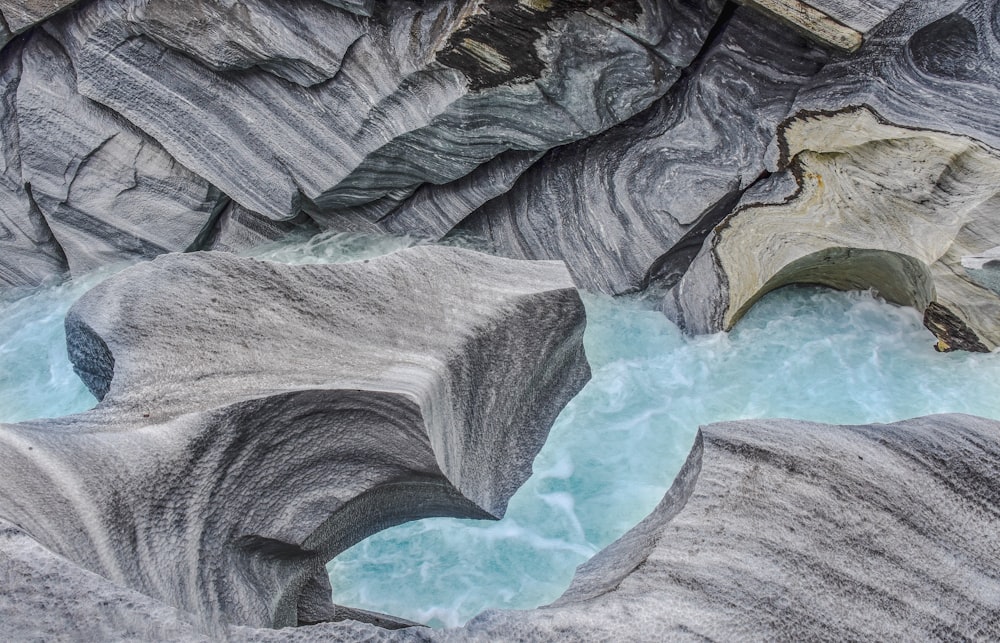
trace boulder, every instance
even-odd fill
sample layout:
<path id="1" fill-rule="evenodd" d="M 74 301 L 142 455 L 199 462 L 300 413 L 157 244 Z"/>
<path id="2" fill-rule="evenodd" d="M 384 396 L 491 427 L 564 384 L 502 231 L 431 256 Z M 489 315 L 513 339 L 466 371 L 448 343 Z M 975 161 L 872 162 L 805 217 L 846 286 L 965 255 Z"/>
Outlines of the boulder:
<path id="1" fill-rule="evenodd" d="M 81 298 L 67 314 L 67 340 L 73 365 L 101 404 L 77 416 L 0 426 L 0 519 L 7 523 L 5 535 L 18 549 L 18 593 L 6 609 L 24 609 L 24 583 L 36 576 L 25 548 L 50 552 L 36 567 L 58 566 L 60 575 L 87 580 L 80 591 L 97 583 L 94 573 L 115 586 L 111 595 L 143 594 L 161 604 L 158 610 L 203 629 L 231 625 L 270 627 L 348 617 L 401 626 L 391 619 L 333 607 L 323 575 L 327 560 L 373 533 L 398 523 L 429 516 L 500 517 L 511 495 L 530 474 L 532 462 L 559 411 L 590 377 L 581 342 L 585 321 L 582 303 L 562 264 L 512 261 L 453 248 L 416 247 L 377 259 L 341 265 L 288 266 L 216 253 L 168 255 L 117 274 Z M 72 632 L 75 609 L 95 628 L 109 626 L 89 607 L 50 611 L 42 631 L 60 621 Z M 13 634 L 34 635 L 29 622 L 5 617 L 25 628 Z"/>

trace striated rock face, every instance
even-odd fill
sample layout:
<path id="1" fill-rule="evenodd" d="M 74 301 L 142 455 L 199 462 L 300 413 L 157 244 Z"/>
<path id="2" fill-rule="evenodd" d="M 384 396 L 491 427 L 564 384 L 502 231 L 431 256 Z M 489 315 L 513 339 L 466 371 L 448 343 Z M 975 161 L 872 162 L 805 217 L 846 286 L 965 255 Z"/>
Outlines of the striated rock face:
<path id="1" fill-rule="evenodd" d="M 931 638 L 993 640 L 1000 636 L 1000 563 L 1000 534 L 996 529 L 1000 492 L 1000 422 L 953 415 L 922 418 L 889 425 L 843 427 L 782 420 L 732 422 L 704 427 L 687 464 L 661 504 L 646 520 L 584 565 L 563 597 L 549 607 L 525 612 L 486 612 L 462 629 L 434 633 L 433 640 L 493 640 L 500 638 L 526 641 L 583 640 L 840 640 L 860 638 L 915 640 Z"/>
<path id="2" fill-rule="evenodd" d="M 814 75 L 826 57 L 796 35 L 749 10 L 742 9 L 724 16 L 724 26 L 682 80 L 650 110 L 603 134 L 550 152 L 520 178 L 509 191 L 484 205 L 463 222 L 459 229 L 488 240 L 498 253 L 519 258 L 566 260 L 578 284 L 615 295 L 644 287 L 653 275 L 682 274 L 711 228 L 731 209 L 736 198 L 764 172 L 765 154 L 775 128 L 785 118 L 799 88 Z"/>
<path id="3" fill-rule="evenodd" d="M 102 403 L 83 415 L 0 427 L 0 469 L 9 472 L 0 483 L 0 515 L 19 550 L 18 592 L 34 573 L 22 559 L 25 534 L 51 553 L 59 574 L 83 578 L 86 574 L 67 571 L 66 561 L 178 609 L 199 626 L 219 622 L 265 628 L 346 617 L 379 621 L 354 611 L 339 612 L 329 602 L 329 585 L 318 578 L 330 558 L 376 531 L 408 520 L 437 515 L 485 518 L 503 515 L 508 498 L 523 483 L 557 413 L 590 377 L 581 342 L 585 322 L 582 304 L 564 268 L 560 264 L 515 262 L 458 249 L 420 247 L 364 262 L 334 266 L 285 266 L 219 254 L 170 255 L 120 273 L 84 296 L 67 315 L 67 337 L 73 366 Z"/>
<path id="4" fill-rule="evenodd" d="M 444 183 L 460 178 L 506 150 L 544 150 L 600 131 L 635 114 L 665 92 L 696 53 L 714 18 L 713 12 L 678 1 L 663 6 L 643 0 L 601 10 L 587 2 L 556 4 L 458 2 L 386 3 L 372 19 L 337 10 L 314 0 L 303 0 L 275 13 L 270 3 L 240 4 L 242 17 L 201 35 L 199 24 L 211 23 L 230 4 L 219 0 L 195 3 L 180 16 L 171 3 L 141 2 L 124 16 L 117 1 L 96 0 L 46 26 L 65 45 L 77 68 L 81 93 L 121 114 L 161 143 L 173 156 L 247 208 L 276 219 L 292 218 L 301 207 L 320 214 L 360 205 L 427 183 Z M 275 24 L 290 32 L 308 34 L 306 22 L 322 14 L 322 47 L 306 35 L 285 43 Z M 236 74 L 233 70 L 252 67 L 262 70 Z"/>
<path id="5" fill-rule="evenodd" d="M 940 349 L 990 350 L 1000 345 L 1000 298 L 969 275 L 961 265 L 962 257 L 983 253 L 999 243 L 997 186 L 1000 179 L 1000 148 L 995 111 L 979 107 L 997 101 L 1000 85 L 993 60 L 996 2 L 911 4 L 890 17 L 856 57 L 826 66 L 797 97 L 792 117 L 781 125 L 772 151 L 775 174 L 754 186 L 706 242 L 683 281 L 667 296 L 664 311 L 695 333 L 729 329 L 765 292 L 789 283 L 816 283 L 841 288 L 875 288 L 888 299 L 926 311 L 926 325 L 938 336 Z"/>
<path id="6" fill-rule="evenodd" d="M 57 42 L 40 31 L 31 35 L 20 52 L 22 71 L 16 95 L 17 125 L 22 181 L 30 187 L 31 195 L 67 259 L 71 274 L 82 274 L 100 266 L 127 258 L 150 258 L 170 251 L 183 251 L 197 244 L 199 237 L 211 221 L 221 194 L 212 186 L 176 162 L 156 142 L 117 119 L 111 112 L 78 95 L 73 65 Z"/>
<path id="7" fill-rule="evenodd" d="M 907 0 L 737 0 L 787 24 L 831 47 L 851 52 L 856 51 L 861 45 L 866 35 L 880 24 L 894 11 L 904 4 Z"/>

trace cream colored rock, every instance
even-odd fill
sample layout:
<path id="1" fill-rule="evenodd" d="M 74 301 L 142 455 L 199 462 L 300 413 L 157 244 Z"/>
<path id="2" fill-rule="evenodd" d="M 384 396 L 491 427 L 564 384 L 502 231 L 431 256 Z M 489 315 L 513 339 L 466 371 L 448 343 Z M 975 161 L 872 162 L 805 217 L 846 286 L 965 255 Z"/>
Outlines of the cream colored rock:
<path id="1" fill-rule="evenodd" d="M 1000 300 L 995 293 L 971 281 L 961 267 L 961 258 L 994 248 L 1000 239 L 995 196 L 1000 185 L 1000 153 L 972 139 L 926 130 L 909 129 L 888 124 L 869 109 L 859 108 L 831 114 L 799 114 L 778 133 L 783 172 L 757 186 L 716 230 L 689 272 L 668 298 L 664 309 L 696 333 L 728 329 L 765 293 L 792 283 L 820 284 L 842 289 L 875 288 L 885 299 L 927 312 L 926 324 L 940 338 L 939 349 L 991 350 L 1000 344 Z"/>

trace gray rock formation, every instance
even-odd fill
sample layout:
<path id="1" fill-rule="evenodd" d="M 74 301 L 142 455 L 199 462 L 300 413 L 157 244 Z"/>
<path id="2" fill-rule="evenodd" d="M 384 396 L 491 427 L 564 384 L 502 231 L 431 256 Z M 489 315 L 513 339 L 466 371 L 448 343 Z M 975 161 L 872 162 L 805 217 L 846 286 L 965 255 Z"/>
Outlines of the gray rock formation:
<path id="1" fill-rule="evenodd" d="M 798 29 L 823 43 L 835 48 L 852 52 L 860 47 L 866 35 L 877 27 L 895 10 L 904 4 L 907 0 L 736 0 L 741 3 L 753 7 Z"/>
<path id="2" fill-rule="evenodd" d="M 684 468 L 658 508 L 638 526 L 579 568 L 571 586 L 557 602 L 538 610 L 484 613 L 461 629 L 434 631 L 417 628 L 392 631 L 351 621 L 272 631 L 233 626 L 208 631 L 186 614 L 82 569 L 28 538 L 24 529 L 5 524 L 0 527 L 0 546 L 7 591 L 0 595 L 0 612 L 13 633 L 80 633 L 82 638 L 140 637 L 146 640 L 227 636 L 247 640 L 377 640 L 409 641 L 526 640 L 767 640 L 926 639 L 993 640 L 1000 636 L 1000 585 L 998 511 L 1000 492 L 1000 422 L 953 415 L 922 418 L 889 425 L 833 426 L 785 420 L 733 422 L 704 427 Z M 30 611 L 44 595 L 48 610 Z"/>
<path id="3" fill-rule="evenodd" d="M 928 417 L 887 425 L 843 427 L 782 420 L 731 422 L 703 428 L 688 462 L 662 503 L 645 521 L 582 566 L 566 594 L 549 607 L 525 612 L 486 612 L 462 629 L 433 633 L 432 639 L 448 641 L 512 639 L 524 641 L 591 640 L 924 640 L 928 639 L 995 640 L 1000 636 L 1000 530 L 1000 422 L 954 415 Z"/>
<path id="4" fill-rule="evenodd" d="M 171 251 L 183 251 L 196 245 L 200 235 L 211 222 L 221 196 L 215 188 L 180 165 L 154 141 L 124 123 L 112 113 L 77 94 L 74 68 L 58 43 L 40 31 L 31 35 L 20 52 L 22 70 L 16 94 L 17 127 L 22 181 L 30 186 L 31 194 L 65 256 L 72 274 L 82 274 L 100 266 L 125 259 L 149 258 Z"/>
<path id="5" fill-rule="evenodd" d="M 418 247 L 369 261 L 331 266 L 287 266 L 215 253 L 169 255 L 119 273 L 84 296 L 66 316 L 68 344 L 74 367 L 102 403 L 83 415 L 0 426 L 0 519 L 8 523 L 4 536 L 15 548 L 15 594 L 0 604 L 15 612 L 24 608 L 25 585 L 49 568 L 62 579 L 90 579 L 75 589 L 84 591 L 96 582 L 90 571 L 119 586 L 109 594 L 125 597 L 132 589 L 165 604 L 156 609 L 205 628 L 214 623 L 267 627 L 365 615 L 332 607 L 327 583 L 318 578 L 329 558 L 373 533 L 400 522 L 435 515 L 487 518 L 502 515 L 509 497 L 523 483 L 556 415 L 590 377 L 582 345 L 585 312 L 565 268 L 559 264 L 516 262 L 453 248 Z M 115 611 L 100 617 L 91 608 L 77 606 L 90 628 L 111 627 Z M 52 555 L 34 564 L 26 553 L 25 533 Z M 47 629 L 65 613 L 34 614 Z M 36 632 L 27 623 L 13 635 Z M 71 572 L 65 560 L 88 571 Z"/>
<path id="6" fill-rule="evenodd" d="M 641 289 L 653 275 L 683 274 L 705 236 L 765 169 L 765 155 L 776 128 L 786 117 L 797 92 L 817 71 L 826 57 L 795 34 L 745 8 L 724 16 L 725 25 L 676 86 L 650 110 L 603 134 L 550 152 L 509 190 L 472 214 L 458 229 L 488 240 L 498 253 L 518 258 L 563 259 L 581 286 L 614 294 Z"/>
<path id="7" fill-rule="evenodd" d="M 20 56 L 13 56 L 8 64 L 0 68 L 0 130 L 4 134 L 0 139 L 0 287 L 29 287 L 60 277 L 67 269 L 66 260 L 47 223 L 31 197 L 30 188 L 23 183 L 19 144 L 19 134 L 16 98 L 21 70 Z"/>
<path id="8" fill-rule="evenodd" d="M 319 61 L 315 66 L 334 77 L 309 89 L 264 72 L 218 72 L 177 51 L 181 49 L 218 67 L 229 65 L 228 54 L 207 51 L 208 45 L 185 45 L 187 30 L 162 26 L 181 20 L 168 11 L 150 26 L 148 8 L 123 15 L 119 2 L 95 0 L 45 25 L 66 47 L 76 66 L 81 94 L 116 111 L 157 140 L 174 157 L 247 208 L 277 219 L 290 218 L 301 208 L 322 213 L 365 204 L 420 185 L 453 181 L 508 150 L 540 151 L 593 134 L 634 115 L 664 93 L 697 52 L 722 3 L 656 2 L 641 0 L 612 6 L 586 2 L 557 5 L 508 1 L 496 3 L 468 2 L 386 3 L 373 18 L 364 20 L 363 35 L 354 27 L 361 18 L 348 12 L 326 20 L 333 59 L 351 48 L 338 67 Z M 249 18 L 211 37 L 223 43 L 235 38 L 244 44 L 243 59 L 231 64 L 283 70 L 285 78 L 299 74 L 273 30 Z M 283 12 L 266 14 L 276 23 L 286 20 L 288 32 L 311 14 L 297 14 L 296 3 Z M 224 2 L 202 2 L 194 8 L 208 16 Z M 170 45 L 139 35 L 148 31 Z"/>
<path id="9" fill-rule="evenodd" d="M 817 283 L 840 288 L 875 288 L 887 299 L 916 307 L 926 314 L 925 324 L 938 336 L 940 349 L 990 350 L 1000 345 L 1000 297 L 970 279 L 961 266 L 961 258 L 988 250 L 1000 243 L 997 190 L 1000 179 L 1000 120 L 995 111 L 980 108 L 1000 100 L 1000 79 L 994 65 L 996 42 L 991 25 L 1000 11 L 996 2 L 975 1 L 963 3 L 911 3 L 888 18 L 857 56 L 828 65 L 799 95 L 791 117 L 781 126 L 771 153 L 771 169 L 780 173 L 756 185 L 711 236 L 687 274 L 663 305 L 667 314 L 696 333 L 729 329 L 764 293 L 789 283 Z"/>

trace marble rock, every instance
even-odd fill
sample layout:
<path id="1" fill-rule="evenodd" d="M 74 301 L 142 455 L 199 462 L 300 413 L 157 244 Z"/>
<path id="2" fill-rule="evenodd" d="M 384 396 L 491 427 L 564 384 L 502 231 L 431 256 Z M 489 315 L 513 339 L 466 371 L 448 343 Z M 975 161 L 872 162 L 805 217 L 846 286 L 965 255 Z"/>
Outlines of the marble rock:
<path id="1" fill-rule="evenodd" d="M 8 34 L 15 35 L 23 32 L 59 12 L 80 2 L 80 0 L 0 0 L 0 23 Z"/>
<path id="2" fill-rule="evenodd" d="M 14 53 L 0 69 L 0 130 L 4 134 L 0 139 L 0 288 L 31 287 L 57 279 L 67 270 L 66 260 L 48 225 L 31 196 L 30 187 L 23 182 L 19 145 L 19 134 L 16 97 L 21 70 L 21 58 Z M 0 57 L 8 57 L 8 52 L 0 52 Z"/>
<path id="3" fill-rule="evenodd" d="M 685 277 L 665 299 L 664 312 L 693 332 L 727 330 L 766 292 L 790 283 L 817 283 L 840 288 L 874 288 L 889 300 L 915 307 L 925 313 L 925 324 L 938 338 L 938 349 L 992 350 L 1000 345 L 1000 297 L 962 270 L 961 258 L 988 250 L 1000 243 L 998 184 L 1000 180 L 1000 113 L 980 107 L 1000 100 L 1000 77 L 996 70 L 996 42 L 992 26 L 1000 17 L 999 3 L 976 0 L 971 2 L 909 3 L 889 17 L 856 56 L 830 63 L 799 93 L 790 117 L 782 125 L 769 153 L 769 170 L 776 173 L 755 185 L 709 237 Z"/>
<path id="4" fill-rule="evenodd" d="M 126 13 L 116 0 L 95 0 L 45 23 L 45 29 L 65 46 L 75 65 L 80 93 L 122 115 L 162 145 L 176 159 L 247 208 L 274 219 L 289 219 L 303 209 L 320 217 L 415 190 L 424 184 L 442 184 L 457 180 L 507 151 L 539 152 L 592 135 L 629 118 L 663 95 L 697 54 L 723 2 L 635 0 L 616 4 L 582 1 L 553 3 L 459 1 L 385 2 L 369 17 L 335 11 L 316 28 L 335 34 L 326 54 L 310 43 L 276 42 L 282 32 L 295 31 L 303 15 L 319 15 L 318 0 L 300 0 L 277 10 L 269 3 L 252 4 L 262 17 L 215 29 L 210 40 L 228 45 L 217 52 L 209 42 L 189 42 L 183 16 L 164 8 L 156 24 L 147 24 L 156 0 L 132 0 Z M 296 70 L 307 62 L 332 78 L 307 88 L 267 71 L 288 68 L 293 47 Z M 244 44 L 232 66 L 254 65 L 244 71 L 226 67 L 230 41 Z M 194 10 L 206 12 L 226 6 L 223 0 L 203 0 Z"/>
<path id="5" fill-rule="evenodd" d="M 322 578 L 327 560 L 378 530 L 409 520 L 436 515 L 485 518 L 502 516 L 509 498 L 524 481 L 556 415 L 590 377 L 583 349 L 584 308 L 564 266 L 554 262 L 517 262 L 455 248 L 417 247 L 368 261 L 336 265 L 286 266 L 218 253 L 170 254 L 125 270 L 84 295 L 66 315 L 67 341 L 74 367 L 101 402 L 94 410 L 79 415 L 0 426 L 0 517 L 7 525 L 0 540 L 22 549 L 15 569 L 0 568 L 18 579 L 18 594 L 0 601 L 12 613 L 26 609 L 25 582 L 56 565 L 59 578 L 87 580 L 67 589 L 38 587 L 39 596 L 85 592 L 102 576 L 120 597 L 106 613 L 79 605 L 34 613 L 40 632 L 63 625 L 74 632 L 73 614 L 82 614 L 89 633 L 111 625 L 135 591 L 154 600 L 158 612 L 205 629 L 220 626 L 277 627 L 338 617 L 367 618 L 359 611 L 334 608 Z M 48 562 L 25 562 L 24 547 L 51 552 Z M 31 619 L 1 617 L 25 628 L 4 634 L 33 635 Z M 155 609 L 143 599 L 138 613 Z M 1 545 L 0 561 L 11 558 Z"/>
<path id="6" fill-rule="evenodd" d="M 642 523 L 579 568 L 570 589 L 552 605 L 531 611 L 485 612 L 461 629 L 431 632 L 429 638 L 436 641 L 687 640 L 924 640 L 928 639 L 995 640 L 1000 636 L 1000 531 L 1000 422 L 969 416 L 943 414 L 886 425 L 834 426 L 787 420 L 738 421 L 704 427 L 683 470 L 661 504 Z"/>
<path id="7" fill-rule="evenodd" d="M 330 5 L 314 0 L 191 0 L 181 3 L 170 0 L 148 0 L 132 3 L 126 16 L 127 22 L 133 31 L 189 56 L 216 71 L 234 71 L 260 68 L 295 83 L 311 86 L 333 78 L 339 70 L 345 54 L 365 33 L 365 22 Z"/>
<path id="8" fill-rule="evenodd" d="M 40 30 L 30 34 L 22 49 L 9 48 L 2 53 L 4 67 L 19 66 L 20 72 L 16 92 L 17 141 L 21 180 L 30 188 L 30 195 L 66 258 L 71 274 L 82 274 L 103 265 L 127 259 L 148 258 L 167 252 L 197 248 L 202 233 L 210 226 L 222 196 L 217 189 L 175 161 L 160 145 L 103 107 L 77 94 L 75 69 L 59 44 Z"/>
<path id="9" fill-rule="evenodd" d="M 457 227 L 460 231 L 486 240 L 497 253 L 518 258 L 565 260 L 580 287 L 616 294 L 638 290 L 655 278 L 677 279 L 693 258 L 707 234 L 765 169 L 765 156 L 776 128 L 786 117 L 799 88 L 810 80 L 827 56 L 784 27 L 746 8 L 725 13 L 715 37 L 671 91 L 647 111 L 600 135 L 552 151 L 523 174 L 512 188 L 479 208 Z"/>
<path id="10" fill-rule="evenodd" d="M 230 202 L 222 211 L 206 238 L 203 249 L 237 253 L 245 252 L 265 244 L 288 238 L 293 235 L 312 236 L 320 232 L 313 221 L 303 214 L 295 219 L 286 221 L 275 221 L 245 208 L 234 202 Z"/>
<path id="11" fill-rule="evenodd" d="M 736 0 L 741 3 L 755 8 L 805 33 L 830 47 L 851 52 L 856 51 L 862 44 L 866 35 L 877 27 L 907 0 Z"/>

